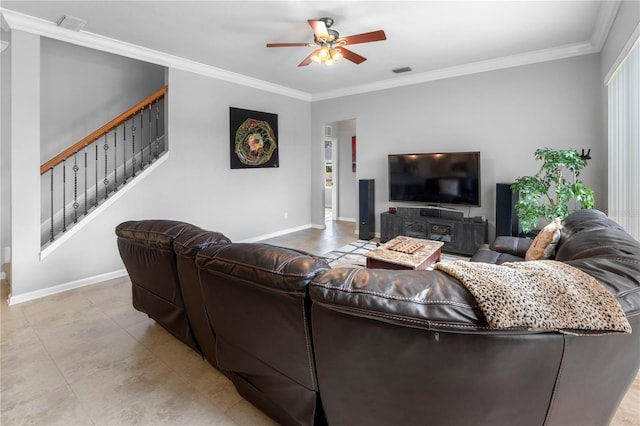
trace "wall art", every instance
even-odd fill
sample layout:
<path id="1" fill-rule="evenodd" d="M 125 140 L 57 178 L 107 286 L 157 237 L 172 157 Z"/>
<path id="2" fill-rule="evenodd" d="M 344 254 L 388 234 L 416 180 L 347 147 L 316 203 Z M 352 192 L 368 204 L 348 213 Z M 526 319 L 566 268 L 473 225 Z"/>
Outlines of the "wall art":
<path id="1" fill-rule="evenodd" d="M 278 152 L 278 137 L 277 114 L 262 112 L 230 107 L 230 161 L 231 169 L 252 168 L 279 167 Z"/>
<path id="2" fill-rule="evenodd" d="M 352 136 L 352 146 L 351 144 L 352 150 L 352 172 L 356 173 L 356 136 Z"/>

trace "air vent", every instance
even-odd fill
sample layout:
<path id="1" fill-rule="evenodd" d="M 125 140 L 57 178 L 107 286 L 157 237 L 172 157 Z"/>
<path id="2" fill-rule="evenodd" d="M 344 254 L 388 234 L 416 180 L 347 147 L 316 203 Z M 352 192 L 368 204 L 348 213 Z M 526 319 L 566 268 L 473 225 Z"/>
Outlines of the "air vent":
<path id="1" fill-rule="evenodd" d="M 57 25 L 60 27 L 72 30 L 73 31 L 80 31 L 87 24 L 86 20 L 68 15 L 64 15 L 58 22 Z"/>
<path id="2" fill-rule="evenodd" d="M 404 73 L 412 71 L 413 70 L 409 67 L 403 67 L 401 68 L 393 69 L 392 71 L 397 74 L 402 73 Z"/>

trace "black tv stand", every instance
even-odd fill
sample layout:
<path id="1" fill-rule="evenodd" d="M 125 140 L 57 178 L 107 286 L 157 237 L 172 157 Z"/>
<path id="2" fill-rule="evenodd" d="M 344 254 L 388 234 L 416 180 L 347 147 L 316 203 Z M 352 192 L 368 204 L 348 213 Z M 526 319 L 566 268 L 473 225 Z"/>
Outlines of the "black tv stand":
<path id="1" fill-rule="evenodd" d="M 386 242 L 400 235 L 440 241 L 445 242 L 442 251 L 472 256 L 481 245 L 487 243 L 488 235 L 488 225 L 486 220 L 481 221 L 471 218 L 465 218 L 461 210 L 442 208 L 438 207 L 434 208 L 430 206 L 426 208 L 417 207 L 413 208 L 407 207 L 398 207 L 395 213 L 385 212 L 381 214 L 381 242 Z"/>

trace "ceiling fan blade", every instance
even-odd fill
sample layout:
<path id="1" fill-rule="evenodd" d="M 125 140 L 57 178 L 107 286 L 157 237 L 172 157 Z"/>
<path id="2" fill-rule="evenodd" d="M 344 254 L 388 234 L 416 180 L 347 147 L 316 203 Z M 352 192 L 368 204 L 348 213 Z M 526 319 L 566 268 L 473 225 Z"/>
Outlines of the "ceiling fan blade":
<path id="1" fill-rule="evenodd" d="M 313 52 L 307 56 L 299 65 L 298 63 L 298 67 L 307 66 L 312 62 L 311 56 L 313 55 Z"/>
<path id="2" fill-rule="evenodd" d="M 305 47 L 310 45 L 310 43 L 268 43 L 267 42 L 266 47 L 270 48 L 271 47 L 294 47 L 303 46 Z"/>
<path id="3" fill-rule="evenodd" d="M 343 47 L 339 48 L 342 52 L 344 58 L 356 64 L 360 64 L 366 60 L 366 58 L 354 52 Z"/>
<path id="4" fill-rule="evenodd" d="M 314 20 L 308 20 L 308 22 L 312 29 L 317 39 L 322 40 L 326 40 L 330 37 L 329 36 L 328 30 L 324 21 Z"/>
<path id="5" fill-rule="evenodd" d="M 338 40 L 343 41 L 343 45 L 349 45 L 363 43 L 379 41 L 386 40 L 386 36 L 383 30 L 376 31 L 365 33 L 349 36 L 340 39 Z"/>

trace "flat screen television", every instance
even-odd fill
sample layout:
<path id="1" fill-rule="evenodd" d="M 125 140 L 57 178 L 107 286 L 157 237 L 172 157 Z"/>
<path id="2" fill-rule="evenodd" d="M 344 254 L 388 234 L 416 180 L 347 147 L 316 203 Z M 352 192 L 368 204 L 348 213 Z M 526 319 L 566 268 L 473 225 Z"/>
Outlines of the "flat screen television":
<path id="1" fill-rule="evenodd" d="M 396 202 L 408 202 L 432 204 L 447 204 L 480 207 L 480 152 L 446 152 L 444 153 L 394 154 L 388 155 L 389 201 Z"/>

